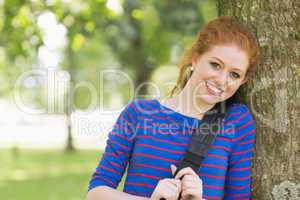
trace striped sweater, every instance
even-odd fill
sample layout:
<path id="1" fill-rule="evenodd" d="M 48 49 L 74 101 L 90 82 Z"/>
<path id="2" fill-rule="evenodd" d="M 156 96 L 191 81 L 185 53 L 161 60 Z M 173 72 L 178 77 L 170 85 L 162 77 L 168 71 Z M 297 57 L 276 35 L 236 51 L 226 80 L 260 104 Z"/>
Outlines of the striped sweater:
<path id="1" fill-rule="evenodd" d="M 96 169 L 91 178 L 88 190 L 103 185 L 116 189 L 127 167 L 127 175 L 123 191 L 130 194 L 146 197 L 150 197 L 159 180 L 172 177 L 170 167 L 171 163 L 176 165 L 184 154 L 192 135 L 193 130 L 197 127 L 201 120 L 184 115 L 173 110 L 163 105 L 156 99 L 135 99 L 128 104 L 119 116 L 112 130 L 109 134 L 106 147 L 103 155 Z M 208 200 L 229 199 L 250 199 L 251 175 L 251 160 L 253 154 L 256 130 L 253 118 L 246 105 L 234 103 L 228 110 L 228 114 L 216 138 L 208 152 L 208 156 L 203 160 L 199 169 L 198 174 L 203 182 L 203 197 Z"/>

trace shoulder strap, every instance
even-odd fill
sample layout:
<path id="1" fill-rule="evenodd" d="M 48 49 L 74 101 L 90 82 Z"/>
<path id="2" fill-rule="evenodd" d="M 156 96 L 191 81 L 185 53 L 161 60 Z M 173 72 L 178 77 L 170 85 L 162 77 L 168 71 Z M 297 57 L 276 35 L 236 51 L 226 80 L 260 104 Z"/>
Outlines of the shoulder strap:
<path id="1" fill-rule="evenodd" d="M 222 123 L 225 117 L 226 113 L 227 106 L 225 101 L 216 104 L 213 108 L 206 112 L 198 127 L 193 134 L 186 153 L 184 155 L 178 165 L 174 177 L 182 168 L 191 167 L 197 174 L 199 168 L 202 161 L 206 156 L 208 151 L 216 136 L 218 131 L 222 125 Z"/>
<path id="2" fill-rule="evenodd" d="M 174 178 L 178 172 L 182 169 L 186 167 L 190 167 L 197 173 L 201 163 L 204 158 L 205 158 L 210 147 L 213 142 L 222 123 L 225 118 L 227 107 L 226 101 L 218 103 L 211 109 L 205 113 L 202 120 L 198 127 L 193 134 L 190 142 L 186 152 L 180 161 L 175 172 Z M 180 195 L 178 199 L 181 199 L 181 192 Z M 159 200 L 165 200 L 163 197 Z"/>

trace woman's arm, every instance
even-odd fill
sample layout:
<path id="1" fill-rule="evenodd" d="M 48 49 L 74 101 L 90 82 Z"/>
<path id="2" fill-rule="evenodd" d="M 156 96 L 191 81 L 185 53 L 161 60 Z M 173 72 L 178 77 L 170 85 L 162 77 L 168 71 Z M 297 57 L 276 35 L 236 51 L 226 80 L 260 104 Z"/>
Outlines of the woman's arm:
<path id="1" fill-rule="evenodd" d="M 256 131 L 255 126 L 255 122 L 247 106 L 243 105 L 239 109 L 241 115 L 237 116 L 237 124 L 235 128 L 235 136 L 231 154 L 228 161 L 228 169 L 226 177 L 225 189 L 225 193 L 224 200 L 242 199 L 249 200 L 251 197 L 251 162 L 253 154 L 254 148 Z"/>
<path id="2" fill-rule="evenodd" d="M 100 200 L 104 199 L 111 200 L 147 200 L 150 198 L 140 197 L 136 196 L 125 193 L 109 187 L 107 186 L 99 186 L 89 191 L 87 195 L 87 200 Z"/>
<path id="3" fill-rule="evenodd" d="M 93 192 L 89 192 L 101 186 L 106 186 L 112 189 L 116 189 L 124 173 L 128 163 L 131 156 L 135 138 L 135 128 L 137 121 L 137 117 L 134 106 L 134 102 L 129 103 L 123 111 L 122 111 L 108 136 L 104 153 L 96 169 L 93 174 L 89 184 L 88 192 L 93 196 L 96 195 L 98 199 L 105 199 L 100 195 L 106 195 L 111 193 L 106 192 L 107 189 L 102 191 L 98 189 Z M 113 192 L 112 194 L 120 194 L 117 192 Z"/>

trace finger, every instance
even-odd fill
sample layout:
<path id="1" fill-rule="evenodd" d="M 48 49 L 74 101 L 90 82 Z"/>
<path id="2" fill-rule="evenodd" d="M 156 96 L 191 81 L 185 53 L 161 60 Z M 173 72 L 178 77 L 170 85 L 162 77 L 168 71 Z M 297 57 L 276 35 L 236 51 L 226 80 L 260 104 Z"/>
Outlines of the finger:
<path id="1" fill-rule="evenodd" d="M 181 185 L 182 185 L 181 181 L 177 179 L 173 179 L 172 181 L 175 186 L 176 184 L 176 186 L 178 189 L 178 191 L 181 191 L 181 187 L 182 189 Z"/>
<path id="2" fill-rule="evenodd" d="M 177 192 L 170 188 L 163 188 L 165 189 L 161 190 L 161 194 L 160 196 L 165 199 L 171 199 L 172 197 L 176 197 L 178 192 Z"/>
<path id="3" fill-rule="evenodd" d="M 183 176 L 187 175 L 188 174 L 194 176 L 198 176 L 194 171 L 192 168 L 188 167 L 181 169 L 177 174 L 175 177 L 175 179 L 179 179 Z"/>
<path id="4" fill-rule="evenodd" d="M 196 182 L 200 179 L 199 178 L 189 174 L 188 174 L 184 176 L 182 180 L 183 181 L 189 181 Z"/>
<path id="5" fill-rule="evenodd" d="M 192 199 L 192 195 L 189 194 L 185 191 L 184 190 L 181 194 L 182 199 L 185 200 Z"/>
<path id="6" fill-rule="evenodd" d="M 163 195 L 160 195 L 166 199 L 170 199 L 170 200 L 172 199 L 177 200 L 178 197 L 181 190 L 180 191 L 178 187 L 173 184 L 175 183 L 168 182 L 163 186 L 165 187 L 161 187 L 161 194 Z"/>
<path id="7" fill-rule="evenodd" d="M 189 175 L 185 175 L 187 176 L 184 176 L 181 182 L 182 183 L 182 187 L 181 189 L 183 190 L 192 189 L 202 192 L 203 186 L 202 187 L 202 182 L 200 178 L 196 178 L 196 177 Z"/>
<path id="8" fill-rule="evenodd" d="M 201 197 L 202 195 L 200 191 L 196 189 L 185 189 L 187 190 L 183 190 L 182 193 L 182 198 L 185 199 L 191 199 L 191 197 Z"/>
<path id="9" fill-rule="evenodd" d="M 180 192 L 181 190 L 181 181 L 179 180 L 172 179 L 168 179 L 166 185 L 166 186 L 171 188 L 175 191 L 173 192 Z"/>
<path id="10" fill-rule="evenodd" d="M 171 164 L 170 167 L 171 165 L 171 169 L 172 175 L 174 175 L 177 169 L 177 167 L 175 165 Z"/>
<path id="11" fill-rule="evenodd" d="M 201 190 L 201 186 L 197 185 L 196 185 L 192 182 L 184 182 L 186 183 L 182 183 L 182 187 L 181 188 L 182 190 L 189 189 L 196 189 Z"/>

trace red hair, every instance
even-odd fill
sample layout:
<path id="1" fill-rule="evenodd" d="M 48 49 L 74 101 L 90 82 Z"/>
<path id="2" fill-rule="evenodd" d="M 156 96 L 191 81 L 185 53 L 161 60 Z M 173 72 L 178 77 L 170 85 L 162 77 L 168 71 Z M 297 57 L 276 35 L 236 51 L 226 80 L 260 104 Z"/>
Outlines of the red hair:
<path id="1" fill-rule="evenodd" d="M 179 66 L 179 76 L 177 80 L 176 86 L 171 90 L 171 97 L 174 93 L 179 92 L 183 89 L 189 78 L 190 77 L 185 75 L 192 63 L 192 58 L 197 58 L 203 54 L 208 51 L 215 45 L 235 45 L 239 48 L 247 53 L 249 60 L 249 65 L 247 70 L 246 77 L 249 78 L 254 73 L 257 66 L 259 62 L 260 52 L 258 44 L 256 38 L 247 27 L 246 27 L 233 18 L 226 16 L 221 16 L 206 24 L 202 30 L 198 34 L 196 39 L 190 48 L 185 54 Z"/>

